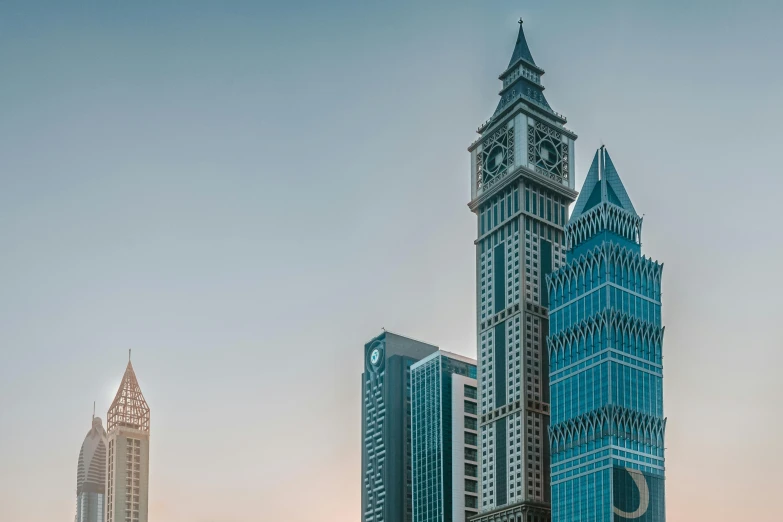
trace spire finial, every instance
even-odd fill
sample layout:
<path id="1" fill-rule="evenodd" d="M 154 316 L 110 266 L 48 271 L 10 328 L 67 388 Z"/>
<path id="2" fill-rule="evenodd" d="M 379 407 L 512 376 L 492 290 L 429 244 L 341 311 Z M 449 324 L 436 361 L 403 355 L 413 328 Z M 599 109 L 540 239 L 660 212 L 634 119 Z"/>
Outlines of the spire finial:
<path id="1" fill-rule="evenodd" d="M 518 21 L 518 24 L 522 25 L 523 23 L 523 19 L 521 16 Z"/>
<path id="2" fill-rule="evenodd" d="M 129 364 L 131 361 L 131 349 L 129 349 Z"/>
<path id="3" fill-rule="evenodd" d="M 94 400 L 93 406 L 93 410 L 92 419 L 94 422 L 95 416 L 96 402 Z"/>

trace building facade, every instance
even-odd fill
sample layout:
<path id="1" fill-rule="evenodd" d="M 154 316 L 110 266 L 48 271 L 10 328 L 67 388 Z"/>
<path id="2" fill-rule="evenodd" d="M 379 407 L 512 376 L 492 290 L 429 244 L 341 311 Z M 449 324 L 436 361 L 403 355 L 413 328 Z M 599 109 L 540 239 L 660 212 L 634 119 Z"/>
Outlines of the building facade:
<path id="1" fill-rule="evenodd" d="M 150 409 L 141 391 L 132 365 L 129 361 L 119 389 L 107 414 L 108 446 L 106 496 L 107 507 L 106 522 L 148 522 L 148 512 L 150 419 Z"/>
<path id="2" fill-rule="evenodd" d="M 549 362 L 551 394 L 551 426 L 550 430 L 553 522 L 661 522 L 665 520 L 664 475 L 664 438 L 666 421 L 663 415 L 661 296 L 662 265 L 640 254 L 642 219 L 636 212 L 606 149 L 602 147 L 596 154 L 566 230 L 567 264 L 548 277 L 550 309 Z"/>
<path id="3" fill-rule="evenodd" d="M 75 522 L 104 522 L 106 505 L 105 500 L 106 474 L 107 434 L 103 427 L 101 419 L 93 416 L 91 429 L 87 434 L 82 444 L 79 456 L 77 470 L 77 501 Z"/>
<path id="4" fill-rule="evenodd" d="M 412 522 L 411 405 L 411 365 L 437 351 L 437 347 L 385 331 L 364 345 L 364 370 L 362 377 L 362 511 L 361 521 L 366 522 Z"/>
<path id="5" fill-rule="evenodd" d="M 471 209 L 478 217 L 476 248 L 478 385 L 480 396 L 480 514 L 472 520 L 544 522 L 550 519 L 549 450 L 547 435 L 550 412 L 546 338 L 549 330 L 546 276 L 565 262 L 565 226 L 568 206 L 576 199 L 574 184 L 574 133 L 565 127 L 566 118 L 552 110 L 544 94 L 541 79 L 544 72 L 533 60 L 520 21 L 518 37 L 508 67 L 501 74 L 501 98 L 492 117 L 478 128 L 479 137 L 469 148 L 471 155 Z"/>
<path id="6" fill-rule="evenodd" d="M 412 415 L 413 522 L 465 522 L 478 513 L 478 416 L 476 369 L 477 361 L 444 351 L 439 351 L 412 365 L 411 370 Z"/>

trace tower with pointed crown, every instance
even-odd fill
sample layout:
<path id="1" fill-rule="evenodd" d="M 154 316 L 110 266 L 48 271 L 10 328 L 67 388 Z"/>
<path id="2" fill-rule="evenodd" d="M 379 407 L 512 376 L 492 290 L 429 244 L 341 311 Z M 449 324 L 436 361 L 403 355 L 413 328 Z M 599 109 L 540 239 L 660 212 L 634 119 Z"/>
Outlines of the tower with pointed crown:
<path id="1" fill-rule="evenodd" d="M 520 21 L 518 36 L 508 67 L 498 76 L 502 83 L 499 102 L 490 119 L 478 128 L 479 137 L 468 149 L 471 154 L 471 201 L 468 206 L 477 216 L 476 264 L 477 268 L 477 352 L 480 395 L 480 486 L 477 497 L 480 513 L 474 520 L 482 522 L 516 520 L 546 522 L 550 519 L 549 450 L 547 435 L 550 411 L 546 343 L 549 301 L 545 282 L 547 275 L 565 262 L 567 208 L 578 196 L 574 188 L 574 140 L 578 137 L 566 127 L 566 118 L 552 109 L 545 95 L 541 79 L 545 72 L 533 59 Z"/>
<path id="2" fill-rule="evenodd" d="M 106 463 L 107 449 L 107 436 L 102 424 L 101 419 L 93 415 L 92 425 L 83 442 L 79 455 L 77 471 L 77 504 L 75 522 L 104 522 L 105 512 Z"/>
<path id="3" fill-rule="evenodd" d="M 547 278 L 550 305 L 548 349 L 551 414 L 550 440 L 551 448 L 552 522 L 663 522 L 665 518 L 664 481 L 664 440 L 666 420 L 663 416 L 661 294 L 662 265 L 641 255 L 641 218 L 636 212 L 606 149 L 602 146 L 596 154 L 566 229 L 567 264 Z"/>
<path id="4" fill-rule="evenodd" d="M 150 409 L 140 389 L 132 364 L 129 360 L 120 386 L 107 414 L 108 446 L 106 496 L 106 522 L 147 522 L 148 518 L 149 452 L 150 432 Z"/>

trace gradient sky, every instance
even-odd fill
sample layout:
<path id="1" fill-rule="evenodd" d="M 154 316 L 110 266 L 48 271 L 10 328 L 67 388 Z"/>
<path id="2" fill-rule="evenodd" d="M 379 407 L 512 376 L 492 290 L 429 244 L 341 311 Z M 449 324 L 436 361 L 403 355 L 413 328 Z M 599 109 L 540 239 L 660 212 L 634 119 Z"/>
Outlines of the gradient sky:
<path id="1" fill-rule="evenodd" d="M 363 343 L 385 328 L 475 358 L 474 217 L 469 210 L 469 145 L 498 102 L 499 74 L 508 62 L 522 15 L 533 56 L 545 70 L 546 97 L 577 134 L 577 187 L 598 145 L 606 144 L 637 210 L 645 214 L 643 251 L 664 263 L 665 377 L 668 522 L 778 522 L 783 456 L 780 450 L 783 347 L 780 210 L 783 73 L 783 2 L 634 2 L 404 1 L 390 2 L 135 2 L 129 3 L 1 2 L 0 16 L 0 518 L 5 522 L 73 521 L 77 456 L 90 422 L 93 400 L 104 418 L 132 347 L 134 367 L 152 410 L 151 519 L 159 522 L 358 521 L 360 512 L 360 379 Z"/>

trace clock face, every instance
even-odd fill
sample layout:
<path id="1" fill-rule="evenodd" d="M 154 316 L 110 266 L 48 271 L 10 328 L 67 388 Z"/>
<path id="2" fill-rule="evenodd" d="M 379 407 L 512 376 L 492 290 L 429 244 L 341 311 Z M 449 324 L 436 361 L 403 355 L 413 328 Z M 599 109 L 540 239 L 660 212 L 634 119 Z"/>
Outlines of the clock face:
<path id="1" fill-rule="evenodd" d="M 548 170 L 552 169 L 560 163 L 560 155 L 554 143 L 549 139 L 543 139 L 537 146 L 538 159 L 539 166 Z"/>
<path id="2" fill-rule="evenodd" d="M 379 348 L 374 348 L 376 349 L 373 349 L 370 355 L 370 360 L 371 364 L 376 365 L 379 363 L 381 355 L 380 350 Z"/>
<path id="3" fill-rule="evenodd" d="M 568 180 L 568 142 L 564 141 L 562 133 L 546 125 L 538 122 L 528 126 L 528 160 L 536 172 L 561 183 Z"/>
<path id="4" fill-rule="evenodd" d="M 494 175 L 504 166 L 505 154 L 504 148 L 497 143 L 489 152 L 486 156 L 485 163 L 485 169 L 488 174 Z"/>
<path id="5" fill-rule="evenodd" d="M 511 169 L 514 164 L 514 131 L 513 127 L 503 127 L 493 132 L 492 134 L 485 137 L 481 149 L 478 153 L 476 160 L 476 167 L 478 175 L 477 180 L 477 188 L 486 188 L 499 179 Z"/>

